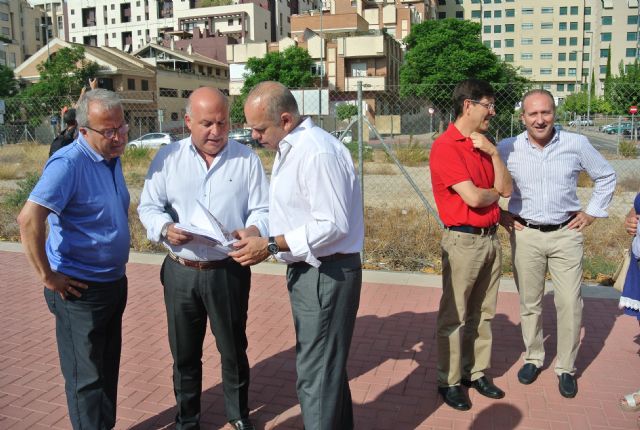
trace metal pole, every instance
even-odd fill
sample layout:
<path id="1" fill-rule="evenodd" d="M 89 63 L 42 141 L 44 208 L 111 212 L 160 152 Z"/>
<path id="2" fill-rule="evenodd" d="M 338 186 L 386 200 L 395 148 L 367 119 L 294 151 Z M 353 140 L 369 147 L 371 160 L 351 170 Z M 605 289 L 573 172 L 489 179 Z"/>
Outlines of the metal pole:
<path id="1" fill-rule="evenodd" d="M 324 49 L 323 30 L 323 0 L 320 0 L 320 74 L 319 97 L 319 113 L 318 111 L 320 127 L 323 128 L 322 107 L 322 91 L 324 75 L 324 58 L 323 53 Z"/>
<path id="2" fill-rule="evenodd" d="M 593 42 L 593 32 L 589 31 L 584 34 L 591 34 L 590 40 L 589 51 L 589 65 L 588 80 L 588 84 L 587 89 L 588 87 L 587 108 L 587 125 L 588 125 L 590 118 L 591 99 L 591 95 L 592 87 L 591 89 L 592 73 L 592 60 L 593 54 L 592 56 L 593 48 L 592 50 Z"/>
<path id="3" fill-rule="evenodd" d="M 360 178 L 361 200 L 363 211 L 365 207 L 364 188 L 363 154 L 363 104 L 362 81 L 358 81 L 357 85 L 358 131 L 358 169 Z M 361 254 L 361 260 L 364 264 L 364 245 Z"/>

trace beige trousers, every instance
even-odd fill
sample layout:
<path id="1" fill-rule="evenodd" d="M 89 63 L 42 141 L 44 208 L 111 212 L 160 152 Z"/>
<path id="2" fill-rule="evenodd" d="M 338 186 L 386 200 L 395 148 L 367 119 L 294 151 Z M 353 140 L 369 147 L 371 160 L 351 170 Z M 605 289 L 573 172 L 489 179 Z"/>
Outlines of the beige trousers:
<path id="1" fill-rule="evenodd" d="M 490 365 L 492 341 L 491 322 L 495 314 L 497 295 L 501 270 L 501 248 L 496 235 L 484 236 L 445 230 L 442 237 L 443 290 L 437 319 L 438 371 L 438 385 L 443 386 L 459 385 L 461 378 L 475 380 L 483 376 L 485 371 Z"/>
<path id="2" fill-rule="evenodd" d="M 556 374 L 568 373 L 575 374 L 574 365 L 579 346 L 583 304 L 580 289 L 583 271 L 582 263 L 583 251 L 583 234 L 565 227 L 553 232 L 544 232 L 526 227 L 522 230 L 513 232 L 510 237 L 515 280 L 520 296 L 521 327 L 525 348 L 524 361 L 542 367 L 545 357 L 542 321 L 542 301 L 544 293 L 546 271 L 549 271 L 554 287 L 554 299 L 557 316 L 557 356 L 555 368 Z"/>

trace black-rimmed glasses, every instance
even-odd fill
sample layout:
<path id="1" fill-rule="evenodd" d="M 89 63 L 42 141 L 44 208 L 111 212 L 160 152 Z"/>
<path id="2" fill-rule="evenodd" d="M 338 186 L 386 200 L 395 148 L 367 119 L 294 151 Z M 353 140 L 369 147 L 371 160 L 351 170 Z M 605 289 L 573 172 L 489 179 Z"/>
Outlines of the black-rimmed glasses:
<path id="1" fill-rule="evenodd" d="M 101 130 L 94 129 L 86 125 L 82 127 L 91 130 L 101 135 L 107 139 L 115 139 L 116 135 L 121 136 L 125 135 L 128 131 L 129 127 L 127 123 L 123 123 L 120 127 Z"/>
<path id="2" fill-rule="evenodd" d="M 495 111 L 495 104 L 493 103 L 487 103 L 475 100 L 473 100 L 469 99 L 470 102 L 480 105 L 486 108 L 487 110 L 496 112 Z"/>

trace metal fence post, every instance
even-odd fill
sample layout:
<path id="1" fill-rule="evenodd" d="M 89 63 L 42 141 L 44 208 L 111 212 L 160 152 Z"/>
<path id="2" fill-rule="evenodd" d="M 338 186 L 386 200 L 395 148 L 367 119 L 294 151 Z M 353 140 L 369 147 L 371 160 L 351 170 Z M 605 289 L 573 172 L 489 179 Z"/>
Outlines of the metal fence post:
<path id="1" fill-rule="evenodd" d="M 365 203 L 364 192 L 364 182 L 363 159 L 363 104 L 362 81 L 358 81 L 357 86 L 358 120 L 358 169 L 360 177 L 361 197 L 362 202 L 363 218 L 364 216 Z M 364 265 L 364 243 L 363 245 L 361 255 L 361 261 Z"/>

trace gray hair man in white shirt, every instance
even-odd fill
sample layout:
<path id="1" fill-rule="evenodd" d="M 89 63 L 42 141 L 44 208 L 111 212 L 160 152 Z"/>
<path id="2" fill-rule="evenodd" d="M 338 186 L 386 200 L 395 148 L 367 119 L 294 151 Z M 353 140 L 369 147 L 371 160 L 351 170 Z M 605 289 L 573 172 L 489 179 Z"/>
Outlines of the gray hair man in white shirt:
<path id="1" fill-rule="evenodd" d="M 267 234 L 268 184 L 260 159 L 253 151 L 241 143 L 228 139 L 229 123 L 229 105 L 226 97 L 216 88 L 202 87 L 192 93 L 187 104 L 185 121 L 192 134 L 188 137 L 161 148 L 150 166 L 137 211 L 151 241 L 162 243 L 170 251 L 162 266 L 161 275 L 167 312 L 169 342 L 174 362 L 173 382 L 177 405 L 176 429 L 199 429 L 203 344 L 208 318 L 221 358 L 223 388 L 227 418 L 235 430 L 255 429 L 249 418 L 248 396 L 249 380 L 249 365 L 246 351 L 248 342 L 245 334 L 251 274 L 249 268 L 239 265 L 227 256 L 229 249 L 212 243 L 182 229 L 180 224 L 190 225 L 207 210 L 238 239 Z"/>
<path id="2" fill-rule="evenodd" d="M 238 251 L 229 254 L 243 265 L 257 264 L 271 255 L 288 264 L 287 281 L 296 332 L 296 346 L 297 390 L 306 430 L 348 430 L 354 428 L 352 403 L 346 370 L 346 364 L 359 303 L 362 277 L 360 254 L 364 238 L 363 210 L 359 183 L 349 151 L 338 140 L 306 118 L 300 117 L 294 96 L 286 87 L 276 82 L 262 82 L 250 92 L 245 105 L 245 116 L 254 136 L 264 147 L 278 151 L 272 170 L 269 209 L 269 238 L 249 237 L 237 242 Z"/>
<path id="3" fill-rule="evenodd" d="M 520 295 L 521 328 L 525 345 L 524 364 L 518 373 L 518 379 L 523 385 L 535 382 L 544 362 L 544 339 L 542 329 L 542 299 L 544 294 L 545 276 L 548 268 L 554 287 L 554 298 L 557 315 L 557 357 L 554 371 L 558 375 L 560 395 L 569 398 L 575 397 L 578 390 L 574 366 L 579 346 L 583 304 L 580 290 L 583 272 L 583 230 L 599 217 L 605 217 L 615 188 L 616 176 L 612 167 L 590 143 L 585 136 L 554 128 L 555 106 L 553 95 L 546 90 L 537 89 L 527 92 L 523 97 L 521 119 L 527 130 L 517 136 L 501 141 L 497 147 L 513 179 L 514 185 L 507 211 L 502 211 L 501 224 L 509 231 L 515 279 Z M 577 180 L 581 171 L 585 171 L 594 182 L 593 193 L 584 209 L 577 195 Z"/>

